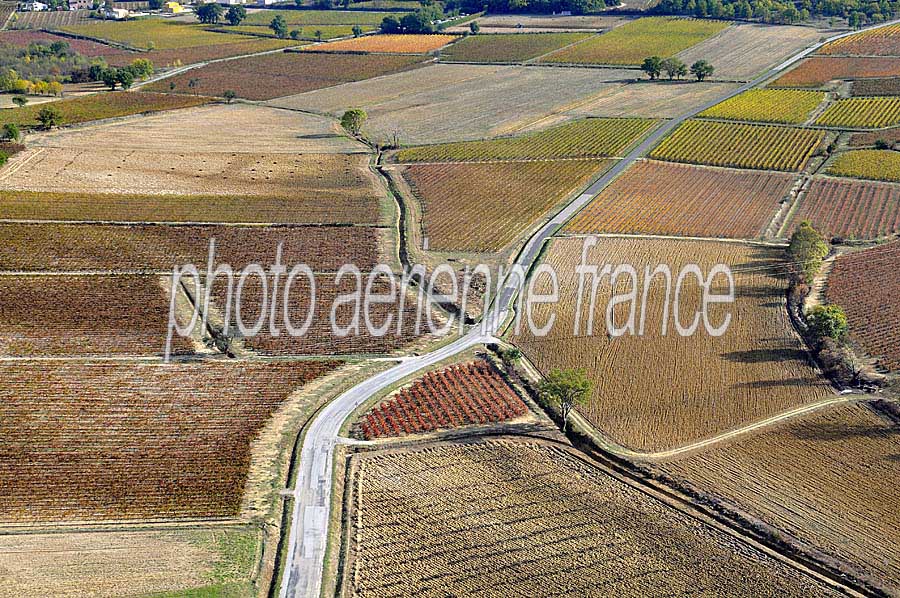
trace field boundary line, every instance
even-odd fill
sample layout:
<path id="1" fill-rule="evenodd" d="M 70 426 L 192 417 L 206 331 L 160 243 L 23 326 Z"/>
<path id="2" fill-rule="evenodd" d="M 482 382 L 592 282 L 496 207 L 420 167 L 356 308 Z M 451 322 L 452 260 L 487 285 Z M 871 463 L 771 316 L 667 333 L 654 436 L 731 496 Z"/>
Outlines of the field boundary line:
<path id="1" fill-rule="evenodd" d="M 347 222 L 328 223 L 324 222 L 307 223 L 299 222 L 228 222 L 206 221 L 183 221 L 127 220 L 79 220 L 57 219 L 16 219 L 0 218 L 0 224 L 51 225 L 94 225 L 117 226 L 133 226 L 137 225 L 156 226 L 188 227 L 195 226 L 209 226 L 243 228 L 281 228 L 285 229 L 304 228 L 363 228 L 390 229 L 391 225 Z M 230 195 L 222 195 L 221 198 L 226 199 L 235 197 Z M 240 196 L 253 201 L 254 196 Z M 159 195 L 161 199 L 166 195 Z M 209 199 L 208 195 L 203 199 Z M 263 197 L 259 199 L 267 199 Z"/>
<path id="2" fill-rule="evenodd" d="M 631 234 L 627 233 L 572 233 L 558 232 L 553 238 L 561 238 L 581 239 L 590 237 L 607 238 L 634 239 L 687 241 L 720 242 L 739 244 L 749 244 L 760 246 L 784 248 L 787 244 L 786 241 L 758 239 L 714 237 L 683 236 L 675 235 L 640 234 L 640 233 Z"/>
<path id="3" fill-rule="evenodd" d="M 618 161 L 624 158 L 620 156 L 588 156 L 586 157 L 535 158 L 509 159 L 462 160 L 434 161 L 408 162 L 395 162 L 385 163 L 384 166 L 405 166 L 403 167 L 425 165 L 488 164 L 528 163 L 543 162 L 572 161 L 594 161 L 601 160 Z"/>
<path id="4" fill-rule="evenodd" d="M 30 155 L 20 160 L 18 160 L 3 172 L 0 176 L 0 180 L 5 180 L 9 177 L 17 172 L 33 160 L 44 153 L 46 153 L 46 147 L 37 147 Z"/>
<path id="5" fill-rule="evenodd" d="M 591 35 L 587 36 L 580 40 L 575 41 L 545 53 L 526 60 L 522 61 L 523 65 L 531 64 L 546 56 L 569 48 L 599 36 L 603 34 L 603 31 L 598 31 Z"/>

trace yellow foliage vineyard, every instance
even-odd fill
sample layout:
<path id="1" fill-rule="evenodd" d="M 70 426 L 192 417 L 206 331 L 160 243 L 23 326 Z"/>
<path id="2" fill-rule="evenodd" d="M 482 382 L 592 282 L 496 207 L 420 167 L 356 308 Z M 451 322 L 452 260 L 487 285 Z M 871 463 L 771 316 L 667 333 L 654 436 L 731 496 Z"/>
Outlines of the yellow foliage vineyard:
<path id="1" fill-rule="evenodd" d="M 879 128 L 900 124 L 900 97 L 859 97 L 841 100 L 832 105 L 817 119 L 816 124 L 827 126 L 844 127 Z"/>
<path id="2" fill-rule="evenodd" d="M 856 150 L 840 154 L 828 168 L 827 173 L 840 176 L 900 182 L 900 153 L 887 150 Z"/>
<path id="3" fill-rule="evenodd" d="M 825 98 L 825 92 L 775 89 L 753 89 L 729 99 L 706 110 L 699 115 L 701 117 L 743 121 L 750 121 L 795 124 L 803 123 Z"/>
<path id="4" fill-rule="evenodd" d="M 739 124 L 692 120 L 682 125 L 652 152 L 651 157 L 670 161 L 730 167 L 779 170 L 784 171 L 799 171 L 823 140 L 825 133 L 820 130 L 764 125 Z"/>

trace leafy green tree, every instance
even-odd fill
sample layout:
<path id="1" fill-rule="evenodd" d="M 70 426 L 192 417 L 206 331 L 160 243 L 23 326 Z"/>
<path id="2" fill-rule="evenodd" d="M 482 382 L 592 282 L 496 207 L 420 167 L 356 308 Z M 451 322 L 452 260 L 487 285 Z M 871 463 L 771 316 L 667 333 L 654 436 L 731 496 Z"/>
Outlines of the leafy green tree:
<path id="1" fill-rule="evenodd" d="M 480 30 L 480 25 L 474 20 L 470 22 L 469 27 L 471 33 L 474 34 L 478 34 Z"/>
<path id="2" fill-rule="evenodd" d="M 5 123 L 3 126 L 3 135 L 4 139 L 11 141 L 16 142 L 20 141 L 21 137 L 21 133 L 19 127 L 16 123 Z"/>
<path id="3" fill-rule="evenodd" d="M 323 33 L 321 30 L 317 30 L 313 33 L 315 37 L 318 42 L 321 42 L 323 38 Z"/>
<path id="4" fill-rule="evenodd" d="M 227 103 L 231 104 L 233 101 L 237 96 L 236 92 L 233 90 L 226 90 L 223 94 L 223 98 L 225 99 Z"/>
<path id="5" fill-rule="evenodd" d="M 222 18 L 224 11 L 222 6 L 214 2 L 209 2 L 197 8 L 196 13 L 199 22 L 205 24 L 217 24 Z"/>
<path id="6" fill-rule="evenodd" d="M 269 27 L 274 33 L 278 38 L 283 39 L 287 36 L 287 23 L 282 15 L 278 14 L 275 18 L 273 18 L 269 25 Z"/>
<path id="7" fill-rule="evenodd" d="M 0 166 L 2 166 L 6 164 L 9 158 L 9 154 L 5 151 L 0 151 Z"/>
<path id="8" fill-rule="evenodd" d="M 391 16 L 386 16 L 382 21 L 380 28 L 381 32 L 387 34 L 395 34 L 401 32 L 401 24 L 395 17 Z"/>
<path id="9" fill-rule="evenodd" d="M 21 108 L 25 106 L 28 102 L 28 97 L 21 95 L 17 95 L 12 98 L 12 102 L 18 107 Z"/>
<path id="10" fill-rule="evenodd" d="M 108 68 L 103 71 L 101 76 L 101 80 L 111 91 L 115 90 L 115 89 L 119 82 L 118 69 L 112 68 Z"/>
<path id="11" fill-rule="evenodd" d="M 795 266 L 798 277 L 807 284 L 811 283 L 821 267 L 824 259 L 829 254 L 829 248 L 823 236 L 811 226 L 810 221 L 803 221 L 791 237 L 788 252 L 790 258 Z"/>
<path id="12" fill-rule="evenodd" d="M 699 60 L 691 65 L 690 72 L 695 76 L 697 80 L 702 82 L 703 80 L 712 75 L 715 69 L 710 63 L 705 60 Z"/>
<path id="13" fill-rule="evenodd" d="M 826 306 L 818 305 L 812 308 L 806 315 L 806 320 L 811 333 L 818 339 L 829 338 L 839 342 L 845 338 L 849 329 L 849 324 L 846 314 L 842 308 L 834 303 Z"/>
<path id="14" fill-rule="evenodd" d="M 687 66 L 678 58 L 673 57 L 667 59 L 662 62 L 662 70 L 665 71 L 671 81 L 677 77 L 679 79 L 687 74 Z"/>
<path id="15" fill-rule="evenodd" d="M 569 418 L 571 413 L 577 406 L 585 404 L 591 392 L 592 385 L 583 370 L 565 370 L 553 369 L 539 386 L 540 395 L 547 401 L 557 405 L 563 420 L 563 432 L 566 431 Z"/>
<path id="16" fill-rule="evenodd" d="M 118 69 L 116 76 L 116 81 L 121 85 L 122 89 L 127 90 L 133 85 L 135 78 L 132 72 L 128 68 Z"/>
<path id="17" fill-rule="evenodd" d="M 37 119 L 43 128 L 48 130 L 55 126 L 62 124 L 62 115 L 58 108 L 52 105 L 43 107 L 40 109 L 37 115 Z"/>
<path id="18" fill-rule="evenodd" d="M 652 81 L 659 77 L 663 67 L 663 60 L 658 56 L 653 56 L 651 57 L 645 58 L 641 66 L 641 70 L 649 76 Z"/>
<path id="19" fill-rule="evenodd" d="M 361 36 L 363 32 L 362 28 L 359 24 L 355 24 L 352 28 L 352 32 L 354 37 L 357 38 Z"/>
<path id="20" fill-rule="evenodd" d="M 247 16 L 246 8 L 241 5 L 232 5 L 225 14 L 225 18 L 228 23 L 233 26 L 238 26 Z"/>
<path id="21" fill-rule="evenodd" d="M 152 76 L 154 69 L 153 63 L 147 59 L 139 58 L 132 61 L 127 69 L 131 72 L 135 79 L 145 80 Z"/>
<path id="22" fill-rule="evenodd" d="M 360 132 L 367 118 L 367 114 L 364 110 L 357 108 L 346 110 L 341 119 L 341 124 L 344 129 L 354 135 L 359 135 Z"/>
<path id="23" fill-rule="evenodd" d="M 295 30 L 291 30 L 289 36 L 291 39 L 296 41 L 300 39 L 302 34 L 301 30 L 297 29 L 293 29 Z"/>
<path id="24" fill-rule="evenodd" d="M 151 10 L 158 10 L 162 9 L 164 2 L 163 0 L 149 0 L 149 1 L 148 5 Z"/>

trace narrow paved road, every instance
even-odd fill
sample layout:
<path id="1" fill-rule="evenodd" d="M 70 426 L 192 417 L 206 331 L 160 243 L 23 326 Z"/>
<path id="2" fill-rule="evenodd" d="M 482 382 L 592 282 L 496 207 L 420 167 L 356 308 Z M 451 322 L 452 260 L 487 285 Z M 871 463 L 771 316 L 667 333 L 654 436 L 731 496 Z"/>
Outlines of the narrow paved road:
<path id="1" fill-rule="evenodd" d="M 342 425 L 358 406 L 370 397 L 418 371 L 451 357 L 475 345 L 488 342 L 511 313 L 511 306 L 517 290 L 516 282 L 507 280 L 485 319 L 486 325 L 477 325 L 459 339 L 428 354 L 408 359 L 393 368 L 378 374 L 352 388 L 327 405 L 315 418 L 307 430 L 301 451 L 299 469 L 294 493 L 294 504 L 287 557 L 280 592 L 281 598 L 294 597 L 319 598 L 322 588 L 322 579 L 330 513 L 334 448 Z M 514 263 L 527 271 L 537 258 L 544 243 L 570 218 L 633 163 L 647 154 L 661 139 L 686 120 L 714 105 L 756 86 L 791 66 L 826 43 L 856 33 L 849 32 L 833 36 L 799 53 L 751 81 L 728 93 L 662 124 L 583 193 L 550 220 L 528 240 Z M 900 22 L 896 20 L 867 28 L 873 29 Z"/>

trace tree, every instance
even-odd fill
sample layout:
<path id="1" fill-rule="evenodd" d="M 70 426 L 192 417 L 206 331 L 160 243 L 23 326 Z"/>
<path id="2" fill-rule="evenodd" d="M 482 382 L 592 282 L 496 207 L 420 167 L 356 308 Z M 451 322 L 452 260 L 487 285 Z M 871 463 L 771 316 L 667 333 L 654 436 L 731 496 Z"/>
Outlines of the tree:
<path id="1" fill-rule="evenodd" d="M 848 318 L 843 310 L 839 305 L 831 304 L 826 306 L 818 305 L 812 308 L 807 315 L 806 319 L 810 332 L 818 339 L 830 338 L 836 341 L 840 341 L 845 338 L 849 328 Z"/>
<path id="2" fill-rule="evenodd" d="M 234 5 L 229 8 L 225 15 L 226 19 L 230 25 L 235 26 L 239 25 L 247 16 L 246 8 L 241 5 Z"/>
<path id="3" fill-rule="evenodd" d="M 135 78 L 132 72 L 128 68 L 118 69 L 116 76 L 116 81 L 121 85 L 122 89 L 127 90 L 133 85 Z"/>
<path id="4" fill-rule="evenodd" d="M 395 34 L 401 32 L 401 27 L 400 23 L 397 18 L 392 16 L 388 16 L 383 19 L 380 28 L 382 33 L 389 34 Z"/>
<path id="5" fill-rule="evenodd" d="M 62 122 L 62 115 L 58 108 L 54 106 L 45 106 L 38 111 L 37 119 L 44 129 L 50 129 L 54 126 L 59 126 Z"/>
<path id="6" fill-rule="evenodd" d="M 346 111 L 341 118 L 341 124 L 344 129 L 354 135 L 359 135 L 363 125 L 367 119 L 367 115 L 365 111 L 359 108 L 355 108 Z"/>
<path id="7" fill-rule="evenodd" d="M 711 64 L 704 60 L 699 60 L 691 65 L 690 72 L 696 77 L 698 81 L 702 81 L 713 74 L 714 68 Z"/>
<path id="8" fill-rule="evenodd" d="M 27 96 L 17 95 L 12 98 L 12 101 L 17 107 L 21 108 L 25 106 L 28 102 Z"/>
<path id="9" fill-rule="evenodd" d="M 194 90 L 199 84 L 199 79 L 195 78 L 191 78 L 188 82 L 188 87 L 190 90 Z"/>
<path id="10" fill-rule="evenodd" d="M 470 22 L 469 27 L 471 33 L 474 34 L 478 34 L 480 30 L 480 25 L 474 20 Z"/>
<path id="11" fill-rule="evenodd" d="M 829 248 L 823 236 L 811 226 L 810 221 L 803 221 L 791 237 L 788 252 L 789 256 L 796 268 L 796 273 L 801 280 L 807 284 L 811 283 L 821 267 L 824 259 L 829 254 Z"/>
<path id="12" fill-rule="evenodd" d="M 673 57 L 663 61 L 662 68 L 666 73 L 670 80 L 672 80 L 677 77 L 679 79 L 687 74 L 687 66 L 678 58 Z"/>
<path id="13" fill-rule="evenodd" d="M 20 141 L 21 137 L 21 133 L 19 128 L 16 123 L 5 123 L 3 127 L 3 138 L 10 141 L 15 142 Z"/>
<path id="14" fill-rule="evenodd" d="M 318 42 L 321 42 L 323 38 L 323 33 L 321 30 L 317 30 L 313 33 L 315 37 Z"/>
<path id="15" fill-rule="evenodd" d="M 282 39 L 287 36 L 287 24 L 283 16 L 279 14 L 270 22 L 269 27 L 274 33 L 277 37 Z"/>
<path id="16" fill-rule="evenodd" d="M 127 69 L 131 72 L 135 79 L 145 80 L 152 76 L 154 69 L 153 63 L 147 59 L 139 58 L 132 61 Z"/>
<path id="17" fill-rule="evenodd" d="M 227 103 L 231 104 L 232 102 L 237 96 L 236 92 L 233 90 L 226 90 L 223 94 L 223 98 L 225 99 Z"/>
<path id="18" fill-rule="evenodd" d="M 645 58 L 641 66 L 641 70 L 645 72 L 649 76 L 652 81 L 658 78 L 662 70 L 663 60 L 657 56 L 653 56 L 651 57 Z"/>
<path id="19" fill-rule="evenodd" d="M 163 6 L 163 0 L 149 0 L 149 8 L 152 10 L 160 10 Z"/>
<path id="20" fill-rule="evenodd" d="M 60 82 L 56 81 L 52 81 L 48 83 L 46 90 L 48 94 L 55 96 L 62 96 L 63 90 L 63 86 Z"/>
<path id="21" fill-rule="evenodd" d="M 583 370 L 565 370 L 553 369 L 539 386 L 539 392 L 546 401 L 557 404 L 563 419 L 563 433 L 567 427 L 569 416 L 576 406 L 584 404 L 589 396 L 592 386 L 591 382 L 587 378 Z"/>
<path id="22" fill-rule="evenodd" d="M 105 69 L 101 75 L 101 80 L 112 92 L 116 87 L 119 82 L 118 77 L 118 69 L 113 68 Z"/>
<path id="23" fill-rule="evenodd" d="M 223 15 L 224 10 L 222 6 L 214 2 L 209 2 L 197 8 L 196 13 L 199 22 L 205 24 L 216 24 L 219 22 Z"/>
<path id="24" fill-rule="evenodd" d="M 291 39 L 296 41 L 300 39 L 302 34 L 301 30 L 295 29 L 291 30 L 289 35 Z"/>
<path id="25" fill-rule="evenodd" d="M 352 27 L 352 32 L 354 37 L 357 38 L 361 36 L 363 32 L 362 27 L 358 24 L 357 24 Z"/>

